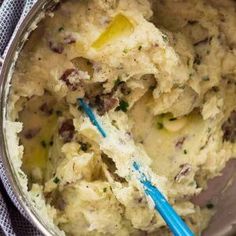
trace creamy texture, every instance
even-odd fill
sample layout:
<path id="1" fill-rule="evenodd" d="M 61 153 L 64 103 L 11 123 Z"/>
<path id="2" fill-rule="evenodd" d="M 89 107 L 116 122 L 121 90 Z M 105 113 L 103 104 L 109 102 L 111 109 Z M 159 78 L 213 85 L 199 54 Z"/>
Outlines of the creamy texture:
<path id="1" fill-rule="evenodd" d="M 228 0 L 218 4 L 213 1 L 173 1 L 95 0 L 83 1 L 69 0 L 62 3 L 51 18 L 46 18 L 32 35 L 21 53 L 13 76 L 7 125 L 9 138 L 8 146 L 12 148 L 10 155 L 18 161 L 16 167 L 24 180 L 22 184 L 43 216 L 50 219 L 62 232 L 71 235 L 171 235 L 165 223 L 153 208 L 153 204 L 145 195 L 132 166 L 134 161 L 140 163 L 151 180 L 163 193 L 196 234 L 202 233 L 214 211 L 214 207 L 210 201 L 203 208 L 192 203 L 191 199 L 205 188 L 208 180 L 219 174 L 227 161 L 235 155 L 236 149 L 235 114 L 236 36 L 236 25 L 235 2 Z M 92 106 L 101 124 L 109 135 L 104 139 L 79 107 L 77 98 L 82 98 Z"/>

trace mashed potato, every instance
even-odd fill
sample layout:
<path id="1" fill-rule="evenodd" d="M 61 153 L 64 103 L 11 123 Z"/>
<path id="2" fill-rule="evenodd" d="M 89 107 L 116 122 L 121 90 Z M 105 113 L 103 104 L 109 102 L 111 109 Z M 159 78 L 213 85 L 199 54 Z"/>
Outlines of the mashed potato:
<path id="1" fill-rule="evenodd" d="M 129 0 L 69 0 L 62 3 L 51 18 L 47 17 L 32 34 L 19 57 L 12 82 L 7 128 L 18 133 L 8 140 L 9 148 L 16 142 L 20 145 L 17 150 L 11 153 L 13 157 L 20 159 L 15 166 L 21 169 L 20 176 L 27 176 L 27 191 L 45 217 L 49 217 L 56 226 L 68 235 L 170 235 L 168 228 L 145 195 L 142 188 L 132 173 L 132 162 L 137 159 L 149 174 L 154 184 L 159 187 L 168 200 L 196 234 L 201 234 L 215 209 L 211 203 L 206 203 L 206 207 L 201 208 L 192 203 L 191 199 L 205 188 L 207 181 L 220 173 L 226 162 L 236 154 L 235 110 L 236 102 L 236 1 L 184 0 L 147 1 Z M 104 139 L 94 127 L 78 105 L 77 98 L 83 98 L 92 107 L 108 136 Z"/>

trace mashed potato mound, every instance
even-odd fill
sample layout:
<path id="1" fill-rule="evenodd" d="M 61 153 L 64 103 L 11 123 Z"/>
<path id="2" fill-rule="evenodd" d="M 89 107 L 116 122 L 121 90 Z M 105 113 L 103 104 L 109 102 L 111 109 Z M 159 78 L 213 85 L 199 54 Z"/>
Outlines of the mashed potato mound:
<path id="1" fill-rule="evenodd" d="M 190 200 L 205 188 L 208 180 L 219 174 L 226 162 L 236 154 L 235 110 L 236 104 L 236 1 L 190 0 L 141 1 L 135 0 L 68 0 L 60 4 L 52 17 L 46 17 L 32 34 L 19 56 L 13 77 L 8 114 L 9 119 L 6 123 L 9 139 L 8 143 L 12 158 L 19 160 L 14 167 L 21 168 L 19 176 L 27 177 L 27 191 L 26 181 L 22 181 L 23 186 L 43 216 L 50 219 L 65 235 L 171 235 L 167 226 L 145 195 L 143 190 L 133 174 L 132 164 L 135 159 L 144 167 L 152 181 L 163 193 L 176 210 L 196 234 L 200 234 L 207 226 L 208 222 L 214 211 L 208 202 L 202 209 Z M 99 121 L 107 133 L 107 138 L 103 138 L 85 115 L 77 102 L 77 98 L 83 98 L 94 109 Z M 16 143 L 20 145 L 16 150 L 11 147 Z"/>

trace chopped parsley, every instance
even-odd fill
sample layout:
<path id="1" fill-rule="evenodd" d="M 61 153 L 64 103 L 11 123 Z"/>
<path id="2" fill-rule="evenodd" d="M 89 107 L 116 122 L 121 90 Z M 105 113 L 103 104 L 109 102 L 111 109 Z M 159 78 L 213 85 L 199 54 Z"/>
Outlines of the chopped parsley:
<path id="1" fill-rule="evenodd" d="M 187 60 L 187 64 L 189 67 L 190 63 L 190 58 L 188 58 Z"/>
<path id="2" fill-rule="evenodd" d="M 187 150 L 185 148 L 184 150 L 184 154 L 186 155 L 187 154 Z"/>
<path id="3" fill-rule="evenodd" d="M 163 40 L 164 42 L 168 42 L 168 37 L 166 35 L 162 35 Z"/>
<path id="4" fill-rule="evenodd" d="M 195 181 L 193 181 L 189 183 L 189 186 L 194 186 L 195 185 Z"/>
<path id="5" fill-rule="evenodd" d="M 53 180 L 54 183 L 57 184 L 61 181 L 60 180 L 58 177 L 55 177 Z"/>
<path id="6" fill-rule="evenodd" d="M 118 76 L 114 83 L 115 87 L 116 87 L 122 82 L 120 76 Z"/>
<path id="7" fill-rule="evenodd" d="M 201 78 L 203 79 L 201 80 L 205 81 L 209 81 L 210 80 L 209 76 L 205 76 Z"/>
<path id="8" fill-rule="evenodd" d="M 159 122 L 157 122 L 157 128 L 159 129 L 163 129 L 164 127 L 163 123 Z"/>
<path id="9" fill-rule="evenodd" d="M 64 31 L 64 27 L 61 27 L 57 30 L 60 32 Z"/>
<path id="10" fill-rule="evenodd" d="M 104 193 L 107 192 L 107 188 L 103 188 L 103 191 Z"/>
<path id="11" fill-rule="evenodd" d="M 125 48 L 123 51 L 123 53 L 126 53 L 124 54 L 128 53 L 128 49 Z"/>
<path id="12" fill-rule="evenodd" d="M 122 110 L 123 112 L 127 112 L 129 106 L 128 102 L 124 101 L 125 100 L 120 100 L 119 105 L 116 110 L 119 110 L 117 111 Z"/>
<path id="13" fill-rule="evenodd" d="M 138 48 L 139 52 L 140 51 L 142 50 L 142 46 L 141 44 Z"/>

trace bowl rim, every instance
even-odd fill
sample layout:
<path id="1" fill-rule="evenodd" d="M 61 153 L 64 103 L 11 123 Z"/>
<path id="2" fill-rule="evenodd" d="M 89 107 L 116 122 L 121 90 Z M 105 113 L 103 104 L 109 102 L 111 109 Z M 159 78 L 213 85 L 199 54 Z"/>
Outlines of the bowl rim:
<path id="1" fill-rule="evenodd" d="M 24 210 L 28 219 L 43 235 L 47 236 L 56 235 L 54 231 L 49 229 L 46 224 L 36 212 L 33 208 L 33 205 L 24 192 L 15 176 L 16 171 L 12 165 L 10 159 L 9 155 L 7 151 L 7 139 L 4 133 L 4 120 L 6 119 L 4 110 L 6 105 L 5 102 L 7 99 L 9 91 L 5 91 L 8 83 L 8 77 L 11 77 L 11 69 L 13 69 L 17 60 L 18 52 L 20 52 L 25 43 L 24 37 L 28 37 L 34 29 L 29 30 L 31 26 L 35 25 L 35 21 L 37 17 L 40 13 L 53 10 L 54 5 L 60 1 L 57 0 L 37 0 L 29 12 L 22 21 L 17 29 L 13 39 L 10 42 L 2 59 L 2 64 L 0 70 L 0 97 L 1 95 L 0 103 L 0 162 L 4 167 L 4 172 L 18 202 L 20 207 Z"/>

